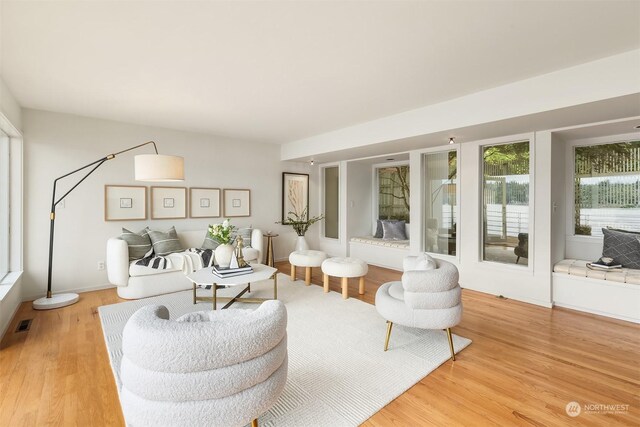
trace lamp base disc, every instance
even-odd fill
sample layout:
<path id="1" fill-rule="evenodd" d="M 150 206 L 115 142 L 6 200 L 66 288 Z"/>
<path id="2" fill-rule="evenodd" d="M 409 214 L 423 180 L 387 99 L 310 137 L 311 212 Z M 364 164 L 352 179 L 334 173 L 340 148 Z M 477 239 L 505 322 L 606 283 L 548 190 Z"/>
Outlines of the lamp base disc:
<path id="1" fill-rule="evenodd" d="M 33 308 L 37 310 L 43 310 L 54 309 L 64 307 L 76 303 L 79 299 L 79 295 L 75 293 L 65 293 L 61 294 L 55 294 L 50 298 L 44 297 L 33 301 Z"/>

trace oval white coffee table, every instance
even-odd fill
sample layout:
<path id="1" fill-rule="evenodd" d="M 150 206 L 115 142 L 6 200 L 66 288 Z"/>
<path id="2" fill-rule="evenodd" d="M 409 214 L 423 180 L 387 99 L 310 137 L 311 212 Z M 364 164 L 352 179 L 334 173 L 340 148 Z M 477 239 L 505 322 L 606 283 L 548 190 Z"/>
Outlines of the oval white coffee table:
<path id="1" fill-rule="evenodd" d="M 253 303 L 261 303 L 269 299 L 263 298 L 241 298 L 246 292 L 250 292 L 251 283 L 271 279 L 273 279 L 274 289 L 273 299 L 277 299 L 277 269 L 261 264 L 252 264 L 253 272 L 248 274 L 225 278 L 222 278 L 214 274 L 211 267 L 198 270 L 186 277 L 193 282 L 193 305 L 200 301 L 212 301 L 213 305 L 213 310 L 216 310 L 216 305 L 218 301 L 223 302 L 228 302 L 221 309 L 225 309 L 231 306 L 234 302 Z M 238 294 L 232 297 L 217 297 L 217 289 L 246 285 Z M 196 290 L 198 285 L 212 285 L 212 297 L 200 297 L 196 295 Z"/>

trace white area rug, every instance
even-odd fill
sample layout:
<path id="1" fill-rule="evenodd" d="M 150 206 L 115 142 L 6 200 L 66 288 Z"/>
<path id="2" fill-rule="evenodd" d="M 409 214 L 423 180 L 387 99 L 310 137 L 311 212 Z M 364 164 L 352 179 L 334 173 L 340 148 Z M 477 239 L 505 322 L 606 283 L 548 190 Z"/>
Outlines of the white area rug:
<path id="1" fill-rule="evenodd" d="M 445 331 L 430 331 L 394 326 L 388 352 L 383 351 L 387 323 L 377 313 L 374 306 L 352 298 L 345 300 L 336 291 L 325 294 L 320 286 L 305 286 L 303 281 L 292 282 L 287 275 L 279 274 L 278 297 L 285 303 L 288 313 L 288 336 L 289 370 L 287 384 L 282 396 L 274 407 L 260 418 L 260 426 L 358 426 L 451 357 Z M 140 307 L 152 304 L 166 305 L 173 319 L 191 311 L 211 310 L 210 303 L 201 302 L 196 305 L 192 304 L 191 290 L 177 293 L 100 307 L 99 311 L 108 351 L 118 390 L 121 386 L 119 376 L 122 332 L 128 318 Z M 252 297 L 271 297 L 273 292 L 272 281 L 252 284 Z M 457 352 L 469 345 L 471 340 L 454 335 L 454 346 Z M 255 304 L 236 304 L 230 308 L 256 308 Z M 219 290 L 219 295 L 237 293 L 237 289 Z M 211 290 L 199 290 L 203 295 L 210 296 Z"/>

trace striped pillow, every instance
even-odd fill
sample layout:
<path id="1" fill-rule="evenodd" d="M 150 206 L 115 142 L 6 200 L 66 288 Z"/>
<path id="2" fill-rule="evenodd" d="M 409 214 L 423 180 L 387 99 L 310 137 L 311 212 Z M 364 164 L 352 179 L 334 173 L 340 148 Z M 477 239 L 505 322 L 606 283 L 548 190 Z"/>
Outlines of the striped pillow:
<path id="1" fill-rule="evenodd" d="M 205 234 L 205 238 L 201 246 L 202 249 L 208 249 L 215 250 L 220 244 L 218 241 L 212 238 L 208 231 L 206 231 Z"/>
<path id="2" fill-rule="evenodd" d="M 143 258 L 150 255 L 153 251 L 151 241 L 146 228 L 137 233 L 135 233 L 122 227 L 122 235 L 119 237 L 127 243 L 129 252 L 129 260 L 131 261 Z"/>
<path id="3" fill-rule="evenodd" d="M 146 229 L 152 242 L 154 252 L 156 256 L 164 256 L 169 254 L 183 251 L 176 232 L 175 227 L 171 227 L 168 231 L 164 232 Z"/>
<path id="4" fill-rule="evenodd" d="M 243 243 L 244 247 L 251 247 L 251 238 L 253 229 L 251 228 L 240 228 L 239 230 L 238 228 L 236 235 L 240 235 L 243 239 Z"/>

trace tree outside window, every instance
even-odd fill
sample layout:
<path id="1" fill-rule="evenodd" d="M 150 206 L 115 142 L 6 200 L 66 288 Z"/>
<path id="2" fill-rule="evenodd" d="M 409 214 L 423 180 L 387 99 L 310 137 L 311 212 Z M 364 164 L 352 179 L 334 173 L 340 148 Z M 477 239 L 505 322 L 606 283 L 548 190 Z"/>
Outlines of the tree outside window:
<path id="1" fill-rule="evenodd" d="M 640 231 L 640 141 L 630 141 L 596 145 L 575 147 L 574 166 L 574 231 L 576 235 L 583 235 L 602 236 L 602 227 L 608 227 L 624 229 L 632 231 Z"/>
<path id="2" fill-rule="evenodd" d="M 400 166 L 385 167 L 377 169 L 378 181 L 378 219 L 386 219 L 403 220 L 409 223 L 410 205 L 410 192 L 409 169 L 409 165 L 398 165 Z"/>

